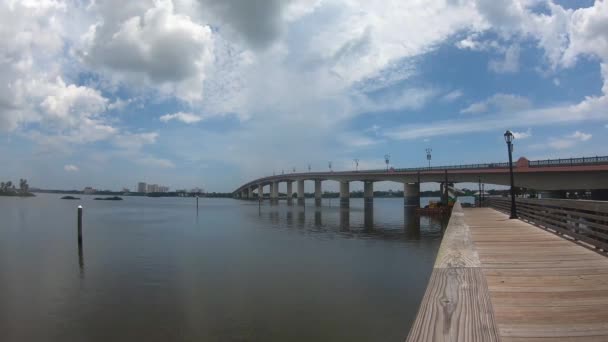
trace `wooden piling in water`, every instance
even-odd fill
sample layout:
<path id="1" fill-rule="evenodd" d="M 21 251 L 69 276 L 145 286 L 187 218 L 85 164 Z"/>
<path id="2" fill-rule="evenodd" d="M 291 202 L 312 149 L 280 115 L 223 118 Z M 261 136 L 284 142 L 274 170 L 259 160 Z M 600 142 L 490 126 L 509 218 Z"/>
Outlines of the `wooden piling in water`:
<path id="1" fill-rule="evenodd" d="M 77 211 L 77 225 L 78 239 L 78 243 L 80 247 L 82 244 L 82 223 L 83 209 L 82 205 L 79 205 Z"/>

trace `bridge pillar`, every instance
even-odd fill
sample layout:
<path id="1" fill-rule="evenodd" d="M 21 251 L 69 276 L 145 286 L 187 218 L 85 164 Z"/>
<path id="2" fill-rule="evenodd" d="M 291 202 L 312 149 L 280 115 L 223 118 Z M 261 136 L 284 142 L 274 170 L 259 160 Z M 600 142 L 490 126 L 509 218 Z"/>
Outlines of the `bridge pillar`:
<path id="1" fill-rule="evenodd" d="M 264 187 L 262 183 L 258 184 L 258 198 L 259 200 L 263 200 L 264 196 Z"/>
<path id="2" fill-rule="evenodd" d="M 251 186 L 247 188 L 247 199 L 252 199 L 253 197 L 253 187 Z"/>
<path id="3" fill-rule="evenodd" d="M 349 195 L 350 191 L 349 190 L 349 182 L 347 181 L 341 181 L 340 184 L 340 207 L 344 208 L 348 208 L 349 206 Z"/>
<path id="4" fill-rule="evenodd" d="M 294 182 L 290 181 L 287 181 L 287 191 L 286 193 L 287 197 L 287 201 L 288 205 L 292 205 L 293 203 L 293 196 L 292 198 L 293 193 L 292 184 Z"/>
<path id="5" fill-rule="evenodd" d="M 321 180 L 315 180 L 315 205 L 318 207 L 320 207 L 322 202 L 322 185 Z"/>
<path id="6" fill-rule="evenodd" d="M 420 208 L 420 183 L 404 183 L 404 207 L 409 208 Z"/>
<path id="7" fill-rule="evenodd" d="M 277 202 L 278 200 L 278 187 L 279 183 L 277 181 L 273 181 L 271 184 L 271 199 L 273 202 Z"/>
<path id="8" fill-rule="evenodd" d="M 364 204 L 367 205 L 373 205 L 374 195 L 373 185 L 373 181 L 364 181 Z"/>
<path id="9" fill-rule="evenodd" d="M 241 199 L 247 199 L 248 197 L 248 189 L 244 189 L 243 191 L 242 189 L 241 195 Z"/>
<path id="10" fill-rule="evenodd" d="M 298 180 L 297 183 L 297 204 L 300 205 L 304 205 L 305 203 L 304 183 L 304 180 Z"/>

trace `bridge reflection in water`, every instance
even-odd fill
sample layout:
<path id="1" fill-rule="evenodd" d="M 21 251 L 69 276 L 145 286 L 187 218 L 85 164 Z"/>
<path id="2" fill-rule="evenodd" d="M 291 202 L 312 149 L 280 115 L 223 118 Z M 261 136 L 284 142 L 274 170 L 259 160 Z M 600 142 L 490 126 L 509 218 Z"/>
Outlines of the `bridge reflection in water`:
<path id="1" fill-rule="evenodd" d="M 417 215 L 415 207 L 403 207 L 403 200 L 399 198 L 378 198 L 372 202 L 368 202 L 361 199 L 351 199 L 350 207 L 343 207 L 335 200 L 323 199 L 321 206 L 317 206 L 314 199 L 307 199 L 305 205 L 299 206 L 290 205 L 286 202 L 273 203 L 268 201 L 263 203 L 242 202 L 245 206 L 259 206 L 256 211 L 258 218 L 268 223 L 274 228 L 297 228 L 302 234 L 318 234 L 327 236 L 335 233 L 349 237 L 360 238 L 415 240 L 440 237 L 448 222 L 449 217 L 438 216 L 426 217 Z"/>

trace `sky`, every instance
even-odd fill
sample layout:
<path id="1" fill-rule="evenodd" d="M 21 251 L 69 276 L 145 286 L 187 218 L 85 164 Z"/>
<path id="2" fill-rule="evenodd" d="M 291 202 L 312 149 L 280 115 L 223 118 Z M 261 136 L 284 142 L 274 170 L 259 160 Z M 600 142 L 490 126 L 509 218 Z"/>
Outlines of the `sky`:
<path id="1" fill-rule="evenodd" d="M 3 181 L 27 178 L 31 186 L 59 189 L 80 189 L 87 186 L 103 189 L 135 188 L 138 181 L 168 185 L 173 189 L 201 187 L 209 191 L 230 192 L 246 181 L 280 172 L 328 170 L 330 160 L 334 170 L 352 170 L 356 158 L 360 169 L 384 167 L 384 154 L 390 154 L 390 164 L 396 168 L 427 165 L 425 148 L 432 148 L 432 165 L 507 161 L 507 149 L 502 135 L 508 128 L 516 134 L 514 156 L 536 159 L 607 155 L 608 137 L 608 1 L 506 0 L 283 0 L 0 0 L 0 177 Z"/>

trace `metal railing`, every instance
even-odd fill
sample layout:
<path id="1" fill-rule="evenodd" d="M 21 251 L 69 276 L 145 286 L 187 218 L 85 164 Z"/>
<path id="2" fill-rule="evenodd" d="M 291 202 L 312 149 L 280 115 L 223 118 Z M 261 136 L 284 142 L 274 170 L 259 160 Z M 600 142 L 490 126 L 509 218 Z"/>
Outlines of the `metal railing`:
<path id="1" fill-rule="evenodd" d="M 608 156 L 597 156 L 595 157 L 569 158 L 563 159 L 554 159 L 531 161 L 529 163 L 529 167 L 539 167 L 562 166 L 576 166 L 589 165 L 608 164 Z"/>
<path id="2" fill-rule="evenodd" d="M 602 201 L 549 199 L 524 199 L 518 198 L 516 201 L 518 218 L 540 227 L 563 235 L 571 239 L 585 244 L 605 253 L 608 249 L 608 202 Z M 510 200 L 506 198 L 489 197 L 483 202 L 491 207 L 508 214 L 510 210 Z"/>

